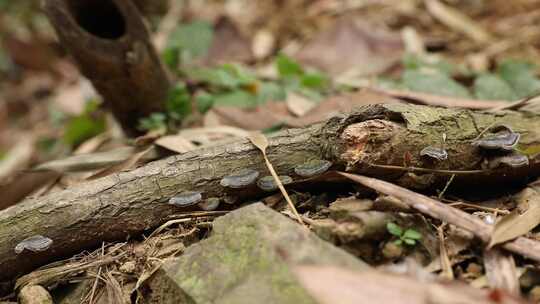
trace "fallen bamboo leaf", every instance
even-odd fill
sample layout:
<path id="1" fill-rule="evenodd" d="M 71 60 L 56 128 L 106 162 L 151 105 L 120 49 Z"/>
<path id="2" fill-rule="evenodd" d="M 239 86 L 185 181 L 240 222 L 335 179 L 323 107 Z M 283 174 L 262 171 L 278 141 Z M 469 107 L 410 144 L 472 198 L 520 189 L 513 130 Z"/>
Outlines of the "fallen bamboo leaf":
<path id="1" fill-rule="evenodd" d="M 0 185 L 0 193 L 2 193 L 2 199 L 0 205 L 0 211 L 14 205 L 30 194 L 43 187 L 58 180 L 62 174 L 55 171 L 47 170 L 43 171 L 35 172 L 21 172 L 10 178 L 7 183 Z"/>
<path id="2" fill-rule="evenodd" d="M 425 3 L 428 10 L 434 17 L 447 26 L 452 29 L 462 33 L 474 40 L 481 43 L 487 43 L 493 40 L 492 35 L 484 29 L 477 23 L 469 17 L 458 10 L 444 4 L 437 0 L 426 0 Z"/>
<path id="3" fill-rule="evenodd" d="M 59 160 L 55 160 L 39 165 L 31 171 L 37 171 L 50 170 L 58 172 L 77 172 L 90 171 L 118 164 L 130 158 L 135 153 L 136 149 L 132 147 L 124 147 L 109 151 L 87 154 L 76 155 Z M 146 154 L 144 160 L 151 160 L 158 157 L 158 152 L 152 149 L 151 153 Z"/>
<path id="4" fill-rule="evenodd" d="M 282 194 L 288 203 L 291 210 L 294 214 L 298 221 L 298 222 L 307 227 L 302 218 L 296 209 L 294 205 L 282 183 L 269 160 L 266 154 L 266 150 L 269 144 L 267 138 L 263 134 L 258 132 L 255 132 L 250 134 L 248 138 L 262 153 L 266 163 L 266 165 L 278 186 Z"/>
<path id="5" fill-rule="evenodd" d="M 152 152 L 154 148 L 152 145 L 140 151 L 136 152 L 124 161 L 118 164 L 113 165 L 110 167 L 100 171 L 97 173 L 89 177 L 88 180 L 92 180 L 110 175 L 111 174 L 130 169 L 132 168 L 148 154 Z"/>
<path id="6" fill-rule="evenodd" d="M 490 248 L 496 245 L 516 238 L 526 234 L 540 224 L 540 194 L 531 188 L 526 188 L 518 197 L 519 202 L 518 206 L 528 205 L 527 209 L 523 212 L 518 209 L 522 209 L 519 207 L 511 213 L 505 216 L 496 223 L 488 246 Z"/>

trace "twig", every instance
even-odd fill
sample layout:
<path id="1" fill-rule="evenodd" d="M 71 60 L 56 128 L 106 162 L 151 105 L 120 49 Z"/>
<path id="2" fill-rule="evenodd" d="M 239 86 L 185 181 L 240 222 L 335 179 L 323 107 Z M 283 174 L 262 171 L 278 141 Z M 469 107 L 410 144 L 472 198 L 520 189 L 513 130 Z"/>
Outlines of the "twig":
<path id="1" fill-rule="evenodd" d="M 415 167 L 408 167 L 391 165 L 387 165 L 369 164 L 369 166 L 386 169 L 390 169 L 404 171 L 416 172 L 431 173 L 435 173 L 449 175 L 458 175 L 477 174 L 489 172 L 491 170 L 448 170 L 434 169 Z"/>
<path id="2" fill-rule="evenodd" d="M 308 228 L 304 222 L 301 215 L 297 211 L 295 206 L 288 194 L 277 174 L 273 166 L 270 162 L 267 156 L 266 151 L 268 145 L 268 141 L 266 137 L 261 133 L 252 133 L 248 138 L 262 153 L 267 167 L 274 179 L 277 184 L 280 191 L 286 200 L 290 208 L 297 219 L 299 223 L 301 223 L 304 227 Z"/>
<path id="3" fill-rule="evenodd" d="M 476 217 L 460 210 L 453 208 L 438 201 L 396 185 L 377 179 L 364 176 L 340 172 L 339 174 L 358 183 L 382 193 L 393 196 L 399 199 L 404 203 L 422 213 L 445 222 L 458 226 L 471 232 L 479 238 L 485 243 L 489 242 L 493 227 L 485 223 Z M 523 237 L 519 237 L 514 240 L 501 244 L 502 248 L 540 262 L 540 242 Z"/>

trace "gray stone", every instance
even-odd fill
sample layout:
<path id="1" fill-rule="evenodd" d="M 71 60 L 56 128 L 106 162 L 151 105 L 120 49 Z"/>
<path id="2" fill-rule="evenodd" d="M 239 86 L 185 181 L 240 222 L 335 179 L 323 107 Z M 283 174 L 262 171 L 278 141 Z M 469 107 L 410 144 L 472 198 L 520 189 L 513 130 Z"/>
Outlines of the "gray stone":
<path id="1" fill-rule="evenodd" d="M 343 267 L 355 270 L 363 270 L 369 267 L 362 261 L 324 241 L 291 220 L 260 203 L 257 203 L 237 210 L 215 220 L 213 233 L 209 238 L 189 247 L 181 257 L 167 260 L 149 281 L 148 286 L 152 292 L 146 300 L 150 303 L 217 303 L 221 304 L 264 303 L 316 303 L 299 284 L 289 268 L 294 265 L 323 265 Z"/>

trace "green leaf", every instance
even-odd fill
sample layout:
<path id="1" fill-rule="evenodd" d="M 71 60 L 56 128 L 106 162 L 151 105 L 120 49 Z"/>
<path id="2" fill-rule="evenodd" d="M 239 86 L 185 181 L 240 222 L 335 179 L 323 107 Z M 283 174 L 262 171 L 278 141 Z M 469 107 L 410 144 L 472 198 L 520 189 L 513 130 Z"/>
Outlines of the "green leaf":
<path id="1" fill-rule="evenodd" d="M 389 233 L 395 236 L 401 237 L 401 236 L 403 233 L 403 231 L 401 227 L 396 224 L 392 222 L 388 222 L 390 223 L 387 223 L 386 227 Z"/>
<path id="2" fill-rule="evenodd" d="M 526 62 L 515 60 L 507 60 L 499 65 L 498 72 L 503 79 L 510 84 L 516 93 L 518 98 L 523 98 L 538 93 L 540 90 L 540 80 L 534 75 L 535 66 Z"/>
<path id="3" fill-rule="evenodd" d="M 509 84 L 499 76 L 492 74 L 483 74 L 476 78 L 473 85 L 474 89 L 474 93 L 476 98 L 484 100 L 506 100 L 511 101 L 517 99 L 517 95 Z"/>
<path id="4" fill-rule="evenodd" d="M 262 132 L 263 134 L 268 135 L 279 131 L 283 129 L 288 126 L 284 123 L 279 123 L 267 128 L 262 130 Z"/>
<path id="5" fill-rule="evenodd" d="M 168 98 L 166 102 L 166 107 L 168 115 L 173 119 L 180 120 L 191 114 L 192 110 L 191 97 L 184 83 L 179 83 L 173 87 L 169 93 Z"/>
<path id="6" fill-rule="evenodd" d="M 233 89 L 239 87 L 241 83 L 238 79 L 225 70 L 217 68 L 209 69 L 211 68 L 191 68 L 185 72 L 189 78 L 195 81 L 200 82 L 206 83 L 213 86 L 221 88 Z"/>
<path id="7" fill-rule="evenodd" d="M 422 239 L 422 235 L 418 232 L 415 230 L 411 229 L 407 229 L 403 235 L 403 238 L 408 239 L 418 240 Z"/>
<path id="8" fill-rule="evenodd" d="M 63 137 L 65 142 L 69 145 L 73 147 L 77 146 L 86 140 L 91 138 L 105 131 L 105 120 L 103 117 L 99 118 L 92 117 L 84 113 L 83 115 L 73 118 L 68 123 Z"/>
<path id="9" fill-rule="evenodd" d="M 301 77 L 301 85 L 308 88 L 317 89 L 324 89 L 328 87 L 330 81 L 328 77 L 326 75 L 319 73 L 308 73 L 302 76 Z"/>
<path id="10" fill-rule="evenodd" d="M 396 240 L 394 242 L 395 245 L 400 246 L 402 245 L 403 241 L 400 239 Z"/>
<path id="11" fill-rule="evenodd" d="M 413 91 L 428 93 L 445 96 L 469 98 L 471 97 L 468 91 L 465 87 L 446 75 L 438 72 L 433 72 L 427 73 L 419 71 L 406 71 L 402 77 L 403 84 L 409 89 Z"/>
<path id="12" fill-rule="evenodd" d="M 183 64 L 189 62 L 198 57 L 206 55 L 210 47 L 214 37 L 213 27 L 210 23 L 203 21 L 196 21 L 191 23 L 179 25 L 170 36 L 166 49 L 166 53 L 172 51 L 169 49 L 180 51 L 180 60 Z"/>
<path id="13" fill-rule="evenodd" d="M 169 48 L 165 48 L 161 56 L 165 64 L 170 68 L 174 70 L 176 70 L 178 67 L 180 63 L 180 53 L 179 49 L 172 47 L 167 47 Z"/>
<path id="14" fill-rule="evenodd" d="M 431 70 L 447 75 L 451 75 L 455 73 L 457 69 L 455 65 L 442 59 L 434 57 L 430 57 L 426 58 L 411 54 L 406 54 L 403 58 L 402 62 L 405 69 L 412 71 L 416 70 L 427 69 Z"/>
<path id="15" fill-rule="evenodd" d="M 159 113 L 152 113 L 149 117 L 141 119 L 140 119 L 138 127 L 139 130 L 144 131 L 162 129 L 166 128 L 166 122 L 167 118 L 165 114 L 161 113 L 157 112 Z"/>
<path id="16" fill-rule="evenodd" d="M 74 147 L 91 138 L 105 131 L 106 125 L 105 119 L 101 113 L 97 113 L 100 103 L 94 100 L 91 100 L 85 104 L 85 109 L 81 115 L 71 118 L 66 126 L 63 138 L 64 142 L 70 146 Z"/>
<path id="17" fill-rule="evenodd" d="M 403 238 L 403 242 L 408 245 L 411 245 L 412 246 L 416 244 L 416 240 L 412 239 L 405 238 L 404 240 Z"/>
<path id="18" fill-rule="evenodd" d="M 303 75 L 304 71 L 300 64 L 299 64 L 289 57 L 285 55 L 281 54 L 277 56 L 276 61 L 276 66 L 280 76 L 282 77 L 299 76 Z"/>
<path id="19" fill-rule="evenodd" d="M 195 102 L 197 106 L 198 111 L 203 114 L 210 110 L 214 104 L 214 96 L 206 92 L 201 92 L 195 96 Z"/>
<path id="20" fill-rule="evenodd" d="M 214 95 L 214 106 L 226 106 L 247 107 L 253 107 L 257 106 L 257 96 L 254 95 L 243 90 L 237 90 L 233 91 Z"/>
<path id="21" fill-rule="evenodd" d="M 259 90 L 257 95 L 258 103 L 263 104 L 269 101 L 282 101 L 286 100 L 287 94 L 285 89 L 281 86 L 273 82 L 262 82 L 259 86 Z"/>

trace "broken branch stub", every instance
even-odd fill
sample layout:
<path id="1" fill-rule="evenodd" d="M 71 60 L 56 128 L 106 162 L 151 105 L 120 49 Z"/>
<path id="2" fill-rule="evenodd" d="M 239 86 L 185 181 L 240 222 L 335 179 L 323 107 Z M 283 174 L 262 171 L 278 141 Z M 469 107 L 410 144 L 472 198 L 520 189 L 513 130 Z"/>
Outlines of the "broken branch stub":
<path id="1" fill-rule="evenodd" d="M 163 111 L 165 103 L 171 84 L 168 74 L 155 49 L 151 43 L 149 32 L 138 9 L 131 1 L 115 0 L 45 0 L 44 8 L 59 37 L 61 43 L 73 57 L 84 75 L 89 78 L 127 134 L 132 135 L 139 134 L 136 128 L 140 118 L 146 117 L 155 112 Z"/>

